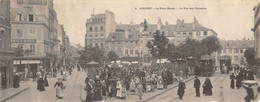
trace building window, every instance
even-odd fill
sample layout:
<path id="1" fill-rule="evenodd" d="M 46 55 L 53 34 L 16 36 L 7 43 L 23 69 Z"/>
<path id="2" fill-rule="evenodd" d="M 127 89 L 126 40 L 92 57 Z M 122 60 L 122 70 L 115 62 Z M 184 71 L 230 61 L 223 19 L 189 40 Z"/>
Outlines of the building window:
<path id="1" fill-rule="evenodd" d="M 234 59 L 236 61 L 238 61 L 238 56 L 235 56 Z"/>
<path id="2" fill-rule="evenodd" d="M 223 53 L 226 53 L 226 49 L 223 49 Z"/>
<path id="3" fill-rule="evenodd" d="M 33 22 L 34 20 L 34 15 L 33 14 L 29 14 L 29 22 Z"/>
<path id="4" fill-rule="evenodd" d="M 229 53 L 232 53 L 232 49 L 229 49 Z"/>
<path id="5" fill-rule="evenodd" d="M 92 31 L 92 27 L 89 27 L 89 30 Z"/>
<path id="6" fill-rule="evenodd" d="M 133 50 L 131 48 L 130 52 L 131 56 L 133 54 Z"/>
<path id="7" fill-rule="evenodd" d="M 115 36 L 112 36 L 113 41 L 115 38 Z"/>
<path id="8" fill-rule="evenodd" d="M 227 42 L 227 46 L 230 46 L 229 42 L 228 44 Z"/>
<path id="9" fill-rule="evenodd" d="M 102 27 L 101 25 L 100 30 L 103 31 L 103 26 Z"/>
<path id="10" fill-rule="evenodd" d="M 98 47 L 98 43 L 95 43 L 95 47 Z"/>
<path id="11" fill-rule="evenodd" d="M 235 53 L 239 53 L 239 49 L 235 49 Z"/>
<path id="12" fill-rule="evenodd" d="M 184 31 L 183 36 L 186 36 L 186 32 L 185 33 Z"/>
<path id="13" fill-rule="evenodd" d="M 36 30 L 29 30 L 29 36 L 31 37 L 35 37 L 36 36 L 35 31 Z"/>
<path id="14" fill-rule="evenodd" d="M 128 50 L 126 48 L 125 53 L 126 54 L 128 54 Z"/>
<path id="15" fill-rule="evenodd" d="M 243 49 L 240 49 L 240 53 L 243 53 Z"/>
<path id="16" fill-rule="evenodd" d="M 21 38 L 22 37 L 23 37 L 22 29 L 17 29 L 17 37 Z"/>
<path id="17" fill-rule="evenodd" d="M 30 50 L 31 52 L 35 52 L 35 45 L 31 44 L 30 46 Z"/>
<path id="18" fill-rule="evenodd" d="M 102 37 L 103 37 L 103 34 L 99 35 Z"/>
<path id="19" fill-rule="evenodd" d="M 89 37 L 92 37 L 92 34 L 90 34 Z"/>
<path id="20" fill-rule="evenodd" d="M 98 37 L 97 33 L 96 35 L 95 33 L 95 37 Z"/>
<path id="21" fill-rule="evenodd" d="M 198 36 L 200 36 L 200 31 L 197 31 L 196 34 Z"/>
<path id="22" fill-rule="evenodd" d="M 207 36 L 207 31 L 204 31 L 204 36 Z"/>
<path id="23" fill-rule="evenodd" d="M 132 35 L 129 35 L 129 38 L 132 38 Z"/>
<path id="24" fill-rule="evenodd" d="M 98 27 L 95 27 L 95 31 L 98 31 Z"/>
<path id="25" fill-rule="evenodd" d="M 20 13 L 17 14 L 17 19 L 18 21 L 22 21 L 22 14 Z"/>
<path id="26" fill-rule="evenodd" d="M 192 36 L 192 32 L 189 32 L 189 35 Z"/>
<path id="27" fill-rule="evenodd" d="M 137 49 L 136 51 L 135 49 L 135 54 L 139 54 Z"/>
<path id="28" fill-rule="evenodd" d="M 23 49 L 23 44 L 18 44 L 18 48 Z"/>
<path id="29" fill-rule="evenodd" d="M 101 49 L 105 48 L 103 47 L 103 43 L 99 44 L 101 45 Z"/>

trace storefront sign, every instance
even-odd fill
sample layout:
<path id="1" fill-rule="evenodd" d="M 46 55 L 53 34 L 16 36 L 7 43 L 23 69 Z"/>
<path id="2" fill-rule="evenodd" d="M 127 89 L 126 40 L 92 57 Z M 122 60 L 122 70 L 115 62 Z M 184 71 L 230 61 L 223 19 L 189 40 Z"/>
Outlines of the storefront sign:
<path id="1" fill-rule="evenodd" d="M 42 62 L 39 60 L 15 60 L 14 59 L 13 64 L 40 64 Z"/>
<path id="2" fill-rule="evenodd" d="M 12 43 L 36 43 L 36 39 L 12 39 Z"/>

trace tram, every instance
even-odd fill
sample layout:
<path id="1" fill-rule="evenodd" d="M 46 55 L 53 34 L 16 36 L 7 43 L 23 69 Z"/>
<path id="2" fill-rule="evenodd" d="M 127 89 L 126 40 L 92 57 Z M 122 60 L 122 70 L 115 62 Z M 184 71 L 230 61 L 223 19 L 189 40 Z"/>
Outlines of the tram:
<path id="1" fill-rule="evenodd" d="M 215 70 L 213 63 L 214 60 L 212 56 L 208 55 L 205 55 L 201 56 L 200 62 L 200 66 L 201 74 L 203 76 L 210 76 L 215 72 L 214 68 Z"/>

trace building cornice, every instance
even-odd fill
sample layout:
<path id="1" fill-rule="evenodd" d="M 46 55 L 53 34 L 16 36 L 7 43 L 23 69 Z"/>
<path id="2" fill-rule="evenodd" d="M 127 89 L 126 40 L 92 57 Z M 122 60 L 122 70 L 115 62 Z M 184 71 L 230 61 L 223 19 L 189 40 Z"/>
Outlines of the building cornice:
<path id="1" fill-rule="evenodd" d="M 23 22 L 11 21 L 11 25 L 14 24 L 19 24 L 24 25 L 22 24 L 26 24 L 30 25 L 28 24 L 33 25 L 42 25 L 46 27 L 47 29 L 48 27 L 49 32 L 51 30 L 48 25 L 44 24 L 46 23 L 38 22 Z"/>
<path id="2" fill-rule="evenodd" d="M 1 24 L 0 25 L 0 26 L 8 29 L 10 29 L 12 28 L 5 25 Z"/>

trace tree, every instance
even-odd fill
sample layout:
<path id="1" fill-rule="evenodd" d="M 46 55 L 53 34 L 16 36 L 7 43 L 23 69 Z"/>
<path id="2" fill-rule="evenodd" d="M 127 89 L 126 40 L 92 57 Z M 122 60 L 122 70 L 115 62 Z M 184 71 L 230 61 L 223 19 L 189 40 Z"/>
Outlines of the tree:
<path id="1" fill-rule="evenodd" d="M 249 67 L 251 67 L 255 65 L 255 61 L 256 61 L 255 57 L 255 53 L 254 48 L 249 48 L 247 49 L 246 49 L 244 53 L 244 57 L 246 58 L 246 62 L 248 63 Z"/>
<path id="2" fill-rule="evenodd" d="M 112 61 L 116 61 L 119 57 L 114 51 L 109 51 L 111 52 L 108 52 L 107 56 L 108 60 Z"/>
<path id="3" fill-rule="evenodd" d="M 211 36 L 204 38 L 201 42 L 202 48 L 205 50 L 202 52 L 205 52 L 205 54 L 210 55 L 214 52 L 219 51 L 223 48 L 221 47 L 219 39 L 215 36 Z"/>
<path id="4" fill-rule="evenodd" d="M 160 34 L 160 32 L 161 31 L 157 30 L 154 35 L 154 39 L 150 41 L 147 41 L 149 42 L 145 45 L 147 46 L 149 50 L 151 55 L 156 59 L 168 58 L 166 57 L 167 55 L 167 48 L 169 40 L 169 39 L 166 38 L 164 34 Z"/>
<path id="5" fill-rule="evenodd" d="M 78 52 L 80 56 L 79 59 L 79 63 L 83 66 L 87 64 L 88 62 L 93 61 L 97 62 L 101 64 L 104 59 L 105 59 L 104 50 L 102 50 L 97 47 L 87 47 L 83 50 Z"/>

